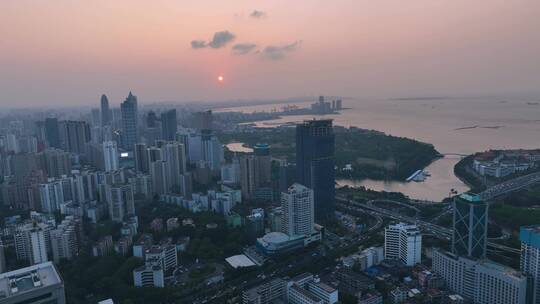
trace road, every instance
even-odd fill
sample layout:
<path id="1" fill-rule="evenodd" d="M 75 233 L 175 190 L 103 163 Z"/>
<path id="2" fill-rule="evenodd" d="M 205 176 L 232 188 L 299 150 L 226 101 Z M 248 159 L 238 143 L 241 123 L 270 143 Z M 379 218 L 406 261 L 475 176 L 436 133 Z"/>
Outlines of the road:
<path id="1" fill-rule="evenodd" d="M 522 189 L 536 183 L 540 183 L 540 172 L 537 172 L 518 177 L 504 182 L 491 187 L 480 193 L 479 194 L 483 200 L 489 200 L 501 195 L 514 191 Z"/>
<path id="2" fill-rule="evenodd" d="M 427 221 L 419 220 L 418 218 L 406 216 L 386 209 L 376 207 L 373 205 L 373 201 L 364 204 L 341 197 L 335 197 L 338 201 L 360 208 L 368 209 L 381 215 L 390 218 L 404 222 L 416 224 L 417 226 L 441 239 L 450 240 L 453 234 L 452 229 L 440 226 Z M 491 248 L 497 250 L 503 251 L 511 253 L 520 254 L 520 250 L 492 242 L 488 241 L 487 245 Z"/>

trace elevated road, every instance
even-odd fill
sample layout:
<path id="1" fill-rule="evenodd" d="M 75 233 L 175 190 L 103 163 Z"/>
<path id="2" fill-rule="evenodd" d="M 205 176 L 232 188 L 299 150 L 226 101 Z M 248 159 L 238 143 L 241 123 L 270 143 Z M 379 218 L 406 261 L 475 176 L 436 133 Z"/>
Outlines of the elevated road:
<path id="1" fill-rule="evenodd" d="M 491 187 L 480 193 L 479 194 L 483 200 L 489 200 L 504 194 L 515 191 L 525 188 L 529 186 L 540 182 L 540 172 L 537 172 L 518 177 L 501 183 Z"/>
<path id="2" fill-rule="evenodd" d="M 339 196 L 335 198 L 340 202 L 354 206 L 354 207 L 366 209 L 377 213 L 382 216 L 404 222 L 415 224 L 422 229 L 441 239 L 451 240 L 453 232 L 452 229 L 440 226 L 426 221 L 420 220 L 415 217 L 411 217 L 394 212 L 383 208 L 375 207 L 373 203 L 375 201 L 370 201 L 365 204 L 350 200 Z M 498 250 L 516 254 L 520 254 L 520 250 L 518 249 L 488 241 L 488 247 Z"/>

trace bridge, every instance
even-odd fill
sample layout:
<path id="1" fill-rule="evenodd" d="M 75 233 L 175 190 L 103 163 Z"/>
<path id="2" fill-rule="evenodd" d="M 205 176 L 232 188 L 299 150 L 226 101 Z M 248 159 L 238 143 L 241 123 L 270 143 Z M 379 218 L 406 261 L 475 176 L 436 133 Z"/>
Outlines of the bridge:
<path id="1" fill-rule="evenodd" d="M 451 153 L 441 153 L 441 155 L 446 156 L 455 156 L 466 157 L 470 155 L 471 154 L 455 153 L 449 152 Z"/>
<path id="2" fill-rule="evenodd" d="M 540 182 L 540 172 L 537 172 L 518 177 L 501 183 L 491 187 L 480 193 L 479 192 L 480 197 L 484 200 L 490 200 L 501 195 L 511 192 L 519 190 Z"/>

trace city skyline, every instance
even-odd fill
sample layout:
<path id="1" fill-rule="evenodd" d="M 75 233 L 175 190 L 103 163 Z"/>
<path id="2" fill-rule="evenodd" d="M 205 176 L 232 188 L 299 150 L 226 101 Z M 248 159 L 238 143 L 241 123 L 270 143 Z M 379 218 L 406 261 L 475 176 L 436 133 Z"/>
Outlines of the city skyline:
<path id="1" fill-rule="evenodd" d="M 531 0 L 417 1 L 379 0 L 291 1 L 205 0 L 56 1 L 6 0 L 0 3 L 0 262 L 0 303 L 141 304 L 151 303 L 310 304 L 534 304 L 540 304 L 540 112 L 540 35 L 540 2 Z"/>
<path id="2" fill-rule="evenodd" d="M 92 104 L 105 93 L 115 108 L 129 90 L 137 92 L 142 103 L 166 101 L 182 102 L 289 98 L 297 96 L 316 96 L 324 92 L 331 95 L 359 97 L 457 96 L 526 93 L 536 97 L 540 71 L 537 55 L 540 49 L 540 40 L 534 30 L 540 26 L 537 14 L 540 10 L 540 3 L 530 0 L 512 2 L 499 0 L 436 2 L 423 0 L 403 5 L 393 0 L 377 1 L 298 2 L 292 3 L 280 1 L 274 3 L 235 1 L 224 4 L 213 1 L 181 3 L 163 0 L 150 4 L 134 1 L 128 5 L 106 1 L 38 3 L 27 1 L 7 1 L 0 4 L 0 34 L 3 46 L 0 50 L 0 65 L 3 71 L 0 81 L 0 107 L 55 106 L 76 106 Z"/>

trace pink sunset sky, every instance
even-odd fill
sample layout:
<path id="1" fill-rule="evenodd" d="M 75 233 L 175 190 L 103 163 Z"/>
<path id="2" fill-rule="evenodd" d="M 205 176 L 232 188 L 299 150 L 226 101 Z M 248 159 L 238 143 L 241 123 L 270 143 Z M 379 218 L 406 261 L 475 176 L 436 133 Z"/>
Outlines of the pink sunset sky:
<path id="1" fill-rule="evenodd" d="M 312 0 L 224 1 L 154 0 L 150 1 L 122 0 L 1 0 L 0 5 L 0 106 L 13 105 L 28 106 L 97 104 L 101 93 L 109 94 L 112 104 L 118 104 L 131 89 L 142 102 L 282 98 L 298 96 L 329 95 L 372 97 L 483 95 L 540 92 L 540 1 L 536 0 Z M 216 81 L 221 74 L 225 81 Z"/>

